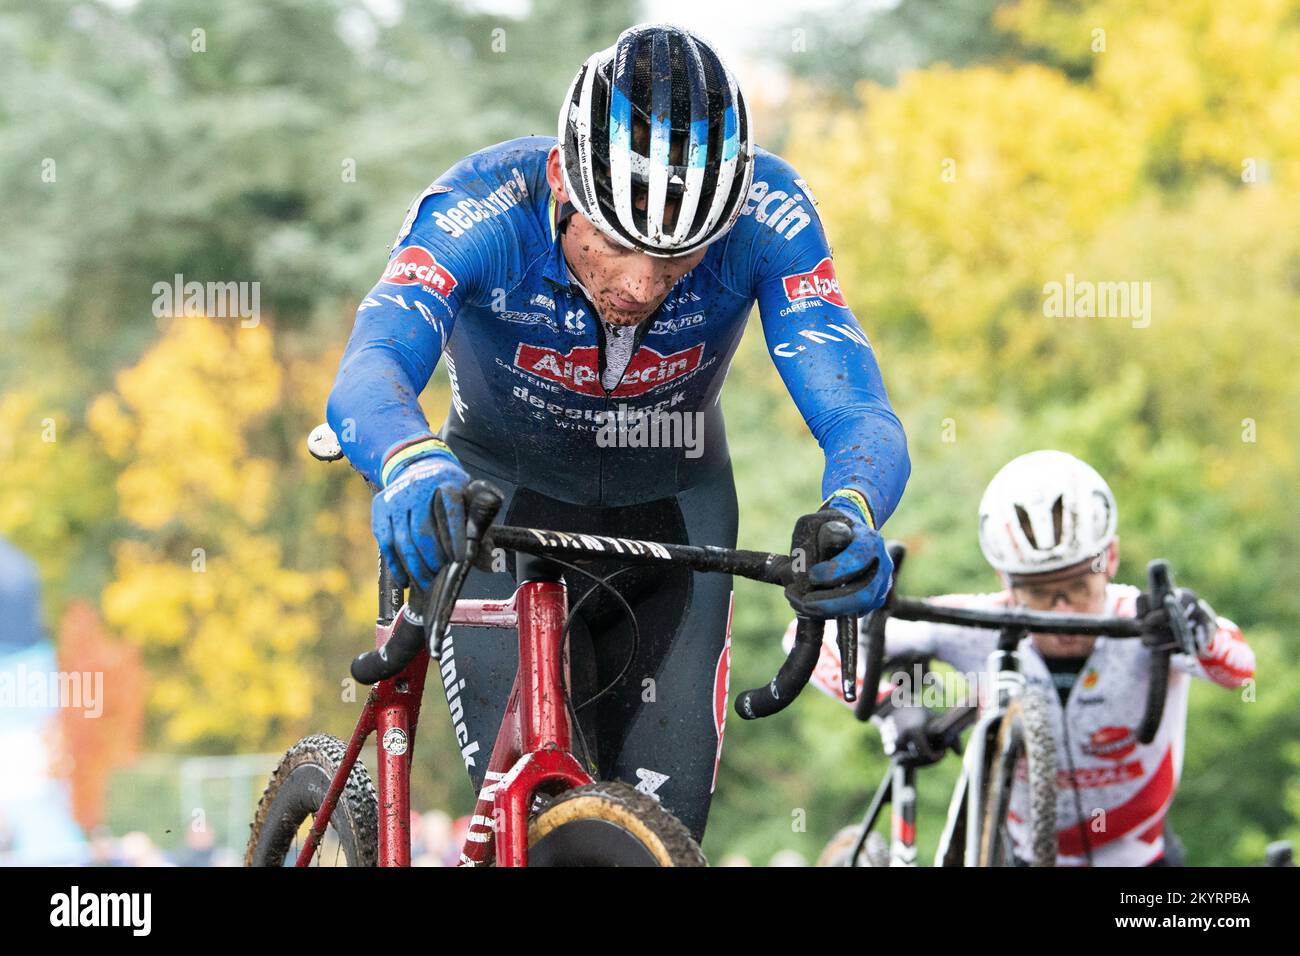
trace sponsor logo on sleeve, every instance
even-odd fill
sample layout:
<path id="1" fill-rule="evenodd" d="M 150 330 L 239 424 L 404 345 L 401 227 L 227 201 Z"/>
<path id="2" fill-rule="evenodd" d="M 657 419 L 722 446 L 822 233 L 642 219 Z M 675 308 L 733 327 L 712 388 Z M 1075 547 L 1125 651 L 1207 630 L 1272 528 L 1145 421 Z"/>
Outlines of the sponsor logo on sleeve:
<path id="1" fill-rule="evenodd" d="M 381 278 L 381 282 L 394 285 L 419 285 L 427 290 L 445 297 L 450 295 L 457 285 L 457 279 L 446 269 L 439 264 L 429 250 L 417 245 L 411 245 L 402 249 L 397 256 L 389 261 Z"/>
<path id="2" fill-rule="evenodd" d="M 528 185 L 524 174 L 515 166 L 504 182 L 486 194 L 463 199 L 444 209 L 434 210 L 430 217 L 432 222 L 449 235 L 458 238 L 473 228 L 477 223 L 493 217 L 505 214 L 528 198 Z"/>
<path id="3" fill-rule="evenodd" d="M 797 191 L 792 195 L 781 189 L 772 189 L 767 181 L 757 181 L 752 183 L 740 215 L 753 215 L 755 220 L 772 229 L 787 240 L 791 239 L 811 223 L 811 216 L 800 203 L 805 196 Z"/>
<path id="4" fill-rule="evenodd" d="M 787 300 L 793 303 L 802 300 L 817 299 L 842 308 L 846 307 L 839 281 L 835 274 L 832 260 L 829 256 L 822 259 L 811 271 L 793 274 L 783 277 L 784 290 Z"/>
<path id="5" fill-rule="evenodd" d="M 871 348 L 870 341 L 860 327 L 850 322 L 843 323 L 829 323 L 822 328 L 810 328 L 800 329 L 797 334 L 804 342 L 787 341 L 779 343 L 771 348 L 772 355 L 781 358 L 794 358 L 811 348 L 819 347 L 828 343 L 851 343 L 857 347 Z"/>

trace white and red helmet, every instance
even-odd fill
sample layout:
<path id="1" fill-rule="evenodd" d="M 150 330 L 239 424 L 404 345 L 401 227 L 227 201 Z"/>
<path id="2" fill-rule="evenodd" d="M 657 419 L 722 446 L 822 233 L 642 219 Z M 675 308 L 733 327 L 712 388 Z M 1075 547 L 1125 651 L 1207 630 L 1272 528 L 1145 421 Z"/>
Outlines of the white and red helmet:
<path id="1" fill-rule="evenodd" d="M 1004 466 L 989 483 L 979 506 L 979 542 L 986 559 L 998 571 L 1017 576 L 1056 572 L 1101 556 L 1116 537 L 1117 505 L 1111 489 L 1095 469 L 1072 455 L 1054 450 L 1041 450 L 1019 456 Z"/>

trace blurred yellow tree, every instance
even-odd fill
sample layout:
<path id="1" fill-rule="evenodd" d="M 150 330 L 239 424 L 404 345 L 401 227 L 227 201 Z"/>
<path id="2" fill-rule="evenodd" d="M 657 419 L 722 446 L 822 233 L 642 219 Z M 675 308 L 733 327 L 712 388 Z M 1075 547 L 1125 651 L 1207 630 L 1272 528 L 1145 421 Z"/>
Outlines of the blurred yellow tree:
<path id="1" fill-rule="evenodd" d="M 42 378 L 17 385 L 0 394 L 0 467 L 4 490 L 0 497 L 0 536 L 11 540 L 36 560 L 41 572 L 43 602 L 48 619 L 57 619 L 70 591 L 77 591 L 85 584 L 75 578 L 83 570 L 92 530 L 106 527 L 112 517 L 115 504 L 111 481 L 112 469 L 99 454 L 94 442 L 68 408 L 67 384 L 75 380 L 75 371 L 60 362 L 60 356 L 50 356 L 49 362 L 42 362 Z"/>
<path id="2" fill-rule="evenodd" d="M 174 320 L 139 363 L 117 375 L 116 389 L 94 400 L 87 416 L 106 453 L 123 466 L 116 483 L 121 513 L 136 526 L 137 536 L 114 545 L 114 578 L 103 591 L 102 604 L 109 626 L 144 648 L 152 665 L 151 702 L 165 741 L 182 746 L 212 740 L 247 748 L 280 740 L 283 726 L 299 724 L 311 711 L 319 668 L 310 660 L 326 598 L 342 593 L 347 579 L 339 570 L 302 571 L 285 566 L 275 524 L 278 462 L 255 453 L 256 442 L 265 440 L 266 419 L 282 403 L 281 376 L 267 327 L 229 328 L 200 317 Z"/>

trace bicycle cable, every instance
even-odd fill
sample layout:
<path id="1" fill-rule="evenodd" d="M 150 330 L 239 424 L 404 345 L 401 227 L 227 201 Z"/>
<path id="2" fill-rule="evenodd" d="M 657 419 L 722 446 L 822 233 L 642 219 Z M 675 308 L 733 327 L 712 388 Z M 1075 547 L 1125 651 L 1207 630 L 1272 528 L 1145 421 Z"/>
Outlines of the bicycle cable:
<path id="1" fill-rule="evenodd" d="M 627 659 L 617 676 L 596 694 L 574 707 L 575 714 L 601 699 L 613 690 L 623 679 L 630 670 L 635 659 L 640 643 L 639 625 L 628 601 L 608 583 L 620 574 L 634 570 L 635 566 L 628 566 L 616 570 L 603 578 L 597 578 L 598 582 L 616 596 L 627 612 L 632 630 L 632 646 Z M 577 601 L 571 610 L 565 626 L 566 635 L 579 608 L 596 589 L 592 588 Z"/>
<path id="2" fill-rule="evenodd" d="M 560 679 L 563 692 L 584 757 L 589 765 L 595 766 L 577 713 L 604 697 L 618 685 L 630 670 L 639 648 L 640 639 L 639 626 L 629 602 L 609 582 L 619 575 L 634 569 L 633 565 L 617 569 L 608 575 L 602 577 L 561 559 L 548 556 L 547 561 L 590 579 L 595 584 L 569 610 L 562 633 L 562 645 L 568 647 L 571 630 L 577 612 L 598 587 L 605 588 L 622 606 L 628 616 L 631 627 L 632 647 L 626 662 L 616 677 L 597 693 L 577 706 L 573 703 L 564 671 L 561 667 Z"/>

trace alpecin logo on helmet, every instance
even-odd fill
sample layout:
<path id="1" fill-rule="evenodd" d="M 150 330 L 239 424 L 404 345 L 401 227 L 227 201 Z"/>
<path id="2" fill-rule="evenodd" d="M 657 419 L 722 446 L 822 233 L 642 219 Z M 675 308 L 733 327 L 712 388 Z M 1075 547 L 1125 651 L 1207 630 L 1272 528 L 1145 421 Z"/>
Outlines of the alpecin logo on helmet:
<path id="1" fill-rule="evenodd" d="M 830 257 L 824 257 L 811 271 L 783 277 L 784 289 L 787 298 L 791 303 L 804 299 L 815 298 L 843 308 L 846 304 Z"/>
<path id="2" fill-rule="evenodd" d="M 601 384 L 596 347 L 574 347 L 565 354 L 555 349 L 521 343 L 516 351 L 515 367 L 562 386 L 570 391 L 590 396 L 602 397 L 606 394 Z M 634 355 L 617 387 L 611 394 L 616 397 L 638 396 L 680 377 L 699 367 L 704 347 L 702 343 L 691 348 L 665 355 L 643 345 Z"/>
<path id="3" fill-rule="evenodd" d="M 427 289 L 444 297 L 450 295 L 457 285 L 457 279 L 447 270 L 439 265 L 430 251 L 420 246 L 412 245 L 402 249 L 399 254 L 388 262 L 380 281 L 387 284 L 406 285 L 420 285 Z"/>
<path id="4" fill-rule="evenodd" d="M 1095 731 L 1083 742 L 1082 749 L 1090 756 L 1111 760 L 1122 760 L 1136 749 L 1137 743 L 1133 728 L 1121 726 L 1106 726 Z"/>

